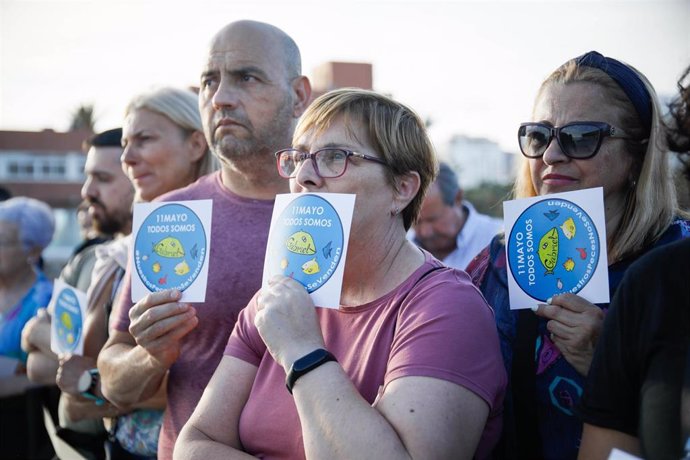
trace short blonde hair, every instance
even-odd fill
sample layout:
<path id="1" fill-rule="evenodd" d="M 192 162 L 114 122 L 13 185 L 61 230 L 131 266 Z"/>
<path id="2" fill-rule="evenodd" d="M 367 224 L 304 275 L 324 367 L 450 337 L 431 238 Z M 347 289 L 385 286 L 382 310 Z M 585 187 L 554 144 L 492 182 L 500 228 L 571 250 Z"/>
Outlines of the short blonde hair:
<path id="1" fill-rule="evenodd" d="M 633 174 L 631 187 L 626 198 L 626 208 L 619 226 L 608 242 L 609 264 L 633 256 L 652 244 L 661 236 L 671 223 L 678 210 L 675 190 L 668 164 L 666 148 L 658 98 L 652 85 L 639 71 L 628 65 L 644 84 L 650 96 L 652 109 L 651 126 L 644 126 L 632 103 L 618 84 L 602 70 L 588 66 L 578 65 L 574 59 L 567 62 L 553 72 L 542 84 L 536 98 L 538 100 L 546 88 L 555 85 L 565 85 L 578 82 L 585 82 L 599 85 L 604 91 L 609 101 L 592 101 L 592 103 L 612 103 L 619 107 L 621 114 L 621 129 L 635 139 L 647 139 L 646 143 L 625 140 L 626 151 L 633 157 Z M 536 196 L 529 169 L 529 161 L 523 157 L 518 171 L 514 189 L 514 197 L 519 198 Z"/>
<path id="2" fill-rule="evenodd" d="M 125 116 L 138 109 L 146 109 L 164 116 L 177 125 L 186 136 L 197 130 L 203 135 L 203 128 L 199 111 L 197 97 L 192 91 L 169 87 L 164 87 L 142 93 L 134 97 L 126 107 Z M 216 158 L 207 146 L 206 152 L 199 162 L 195 175 L 195 179 L 213 172 L 219 169 L 219 164 Z"/>
<path id="3" fill-rule="evenodd" d="M 315 100 L 308 108 L 296 128 L 293 139 L 297 139 L 309 131 L 314 130 L 317 134 L 326 131 L 336 118 L 343 117 L 344 123 L 353 138 L 357 138 L 351 127 L 356 123 L 361 123 L 372 146 L 387 164 L 385 170 L 389 186 L 396 187 L 396 178 L 411 172 L 417 172 L 420 177 L 420 188 L 417 194 L 402 212 L 404 226 L 407 231 L 417 219 L 426 190 L 433 181 L 437 172 L 437 161 L 433 146 L 427 134 L 424 123 L 414 111 L 406 106 L 376 92 L 352 88 L 343 88 L 326 93 Z"/>

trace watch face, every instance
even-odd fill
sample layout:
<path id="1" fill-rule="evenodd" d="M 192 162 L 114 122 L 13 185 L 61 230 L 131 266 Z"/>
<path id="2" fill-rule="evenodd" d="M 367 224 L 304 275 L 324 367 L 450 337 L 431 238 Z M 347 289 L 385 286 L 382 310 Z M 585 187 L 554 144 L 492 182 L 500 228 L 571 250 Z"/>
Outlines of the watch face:
<path id="1" fill-rule="evenodd" d="M 310 353 L 299 359 L 294 363 L 293 368 L 295 372 L 299 372 L 308 369 L 315 364 L 318 363 L 328 356 L 328 352 L 323 349 L 317 349 Z"/>
<path id="2" fill-rule="evenodd" d="M 84 371 L 80 377 L 78 381 L 78 391 L 81 393 L 86 392 L 89 388 L 91 384 L 92 379 L 91 375 L 88 371 Z"/>

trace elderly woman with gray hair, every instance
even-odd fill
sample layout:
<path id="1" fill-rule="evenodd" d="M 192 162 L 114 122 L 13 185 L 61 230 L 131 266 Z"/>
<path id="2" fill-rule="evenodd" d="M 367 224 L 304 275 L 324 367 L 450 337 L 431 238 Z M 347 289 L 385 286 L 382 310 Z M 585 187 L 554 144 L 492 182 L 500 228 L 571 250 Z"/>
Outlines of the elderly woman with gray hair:
<path id="1" fill-rule="evenodd" d="M 29 452 L 26 420 L 25 392 L 31 385 L 26 375 L 26 354 L 20 347 L 22 328 L 28 320 L 37 314 L 38 309 L 47 305 L 52 294 L 52 284 L 37 266 L 40 255 L 52 239 L 55 225 L 50 207 L 41 201 L 24 197 L 16 197 L 0 203 L 0 424 L 4 433 L 0 438 L 0 457 L 26 458 Z"/>

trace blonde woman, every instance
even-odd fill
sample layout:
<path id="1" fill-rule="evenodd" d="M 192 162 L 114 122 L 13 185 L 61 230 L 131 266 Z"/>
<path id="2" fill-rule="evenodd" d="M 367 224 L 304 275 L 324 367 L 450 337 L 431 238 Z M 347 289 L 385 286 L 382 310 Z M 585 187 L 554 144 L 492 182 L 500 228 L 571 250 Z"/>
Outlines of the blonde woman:
<path id="1" fill-rule="evenodd" d="M 523 157 L 515 187 L 515 197 L 520 198 L 603 186 L 609 269 L 609 289 L 612 297 L 627 267 L 647 250 L 690 235 L 688 222 L 678 218 L 675 193 L 668 167 L 656 94 L 646 78 L 631 66 L 595 52 L 589 52 L 560 66 L 543 83 L 536 98 L 531 122 L 520 125 L 518 136 Z M 512 388 L 506 399 L 506 417 L 503 437 L 506 457 L 575 459 L 583 427 L 575 413 L 608 305 L 594 305 L 574 293 L 554 296 L 548 305 L 535 305 L 536 315 L 529 310 L 517 312 L 509 310 L 504 239 L 501 234 L 467 267 L 475 283 L 495 310 L 502 351 Z"/>
<path id="2" fill-rule="evenodd" d="M 163 194 L 184 187 L 217 169 L 218 163 L 208 148 L 202 128 L 196 95 L 189 90 L 166 87 L 139 94 L 128 104 L 122 133 L 122 167 L 134 186 L 135 201 L 151 201 Z M 106 324 L 127 263 L 127 253 L 131 238 L 127 236 L 97 248 L 97 261 L 88 295 L 89 309 L 84 356 L 68 356 L 61 359 L 57 380 L 67 402 L 64 407 L 69 418 L 74 421 L 97 418 L 119 416 L 117 426 L 112 430 L 118 442 L 110 444 L 111 456 L 122 455 L 121 449 L 139 456 L 155 456 L 162 412 L 140 411 L 125 413 L 103 399 L 98 377 L 92 378 L 95 383 L 91 396 L 86 398 L 77 386 L 84 373 L 97 376 L 96 359 L 108 336 Z M 165 407 L 165 393 L 162 389 L 157 396 L 137 406 L 146 409 L 161 409 Z"/>

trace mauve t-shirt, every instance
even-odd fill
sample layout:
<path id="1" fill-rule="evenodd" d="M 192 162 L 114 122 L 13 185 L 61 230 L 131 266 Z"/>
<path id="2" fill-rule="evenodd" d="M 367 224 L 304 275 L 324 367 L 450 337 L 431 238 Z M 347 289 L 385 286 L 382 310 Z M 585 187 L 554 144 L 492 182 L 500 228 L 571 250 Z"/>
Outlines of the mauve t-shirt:
<path id="1" fill-rule="evenodd" d="M 336 309 L 316 308 L 317 314 L 327 349 L 334 355 L 362 396 L 371 404 L 392 380 L 408 376 L 427 376 L 453 382 L 473 392 L 488 404 L 490 412 L 476 455 L 477 459 L 487 457 L 500 435 L 502 406 L 506 383 L 506 377 L 492 311 L 465 272 L 445 267 L 430 271 L 441 264 L 426 252 L 426 262 L 395 290 L 374 301 L 360 306 Z M 305 457 L 300 420 L 292 397 L 285 388 L 285 372 L 272 358 L 254 325 L 256 302 L 256 297 L 241 314 L 226 347 L 225 353 L 259 367 L 248 401 L 241 414 L 239 428 L 241 442 L 246 452 L 264 459 L 300 459 Z"/>
<path id="2" fill-rule="evenodd" d="M 264 256 L 274 201 L 247 199 L 234 194 L 222 185 L 220 172 L 203 177 L 188 187 L 165 194 L 156 201 L 172 201 L 206 199 L 213 200 L 208 282 L 205 302 L 194 304 L 200 324 L 182 340 L 182 348 L 180 356 L 170 369 L 167 391 L 168 403 L 159 440 L 158 459 L 170 459 L 177 436 L 191 415 L 222 356 L 224 348 L 240 312 L 244 308 L 261 285 Z M 130 323 L 128 313 L 132 305 L 130 268 L 128 268 L 118 305 L 111 316 L 111 326 L 120 331 L 127 332 Z"/>

